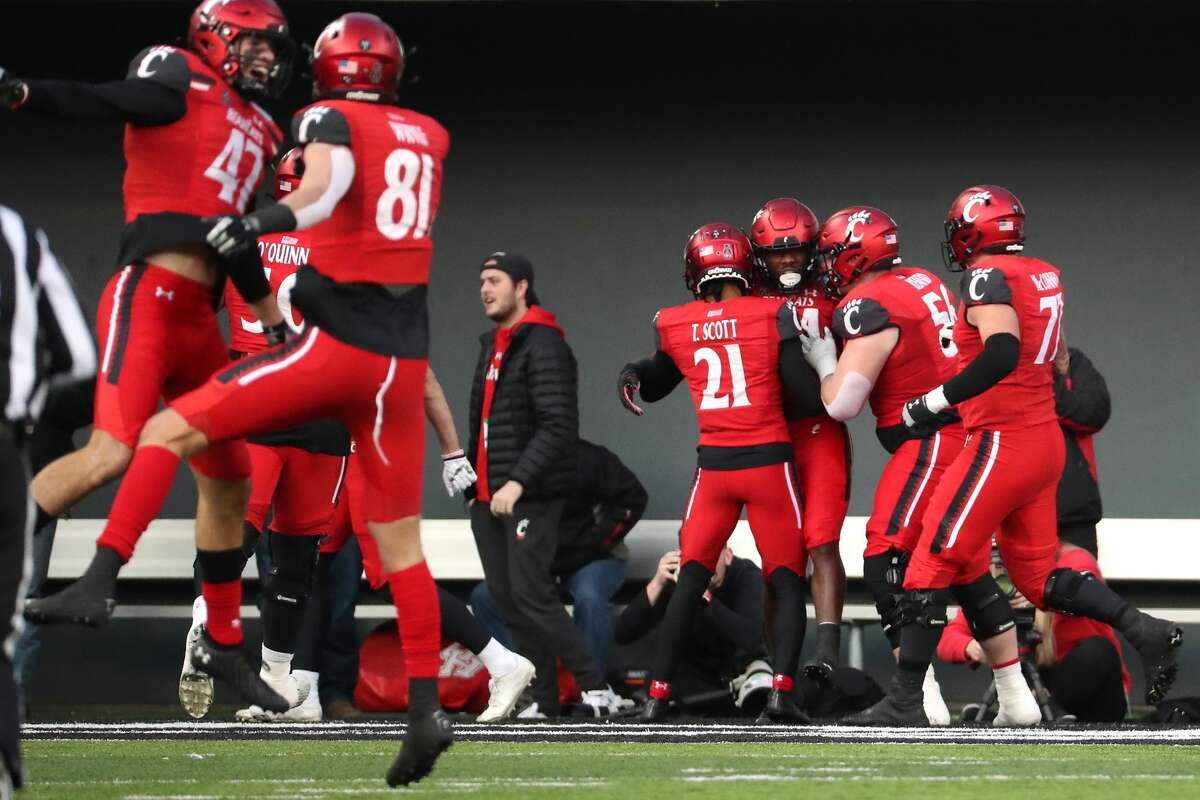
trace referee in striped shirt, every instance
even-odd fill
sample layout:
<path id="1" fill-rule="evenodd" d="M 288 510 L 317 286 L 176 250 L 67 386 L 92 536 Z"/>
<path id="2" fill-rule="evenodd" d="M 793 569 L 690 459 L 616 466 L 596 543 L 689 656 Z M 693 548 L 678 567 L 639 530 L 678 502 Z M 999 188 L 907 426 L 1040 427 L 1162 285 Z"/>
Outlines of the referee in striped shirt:
<path id="1" fill-rule="evenodd" d="M 28 466 L 25 439 L 45 403 L 46 395 L 55 384 L 86 379 L 95 374 L 96 358 L 93 338 L 68 277 L 50 249 L 44 232 L 31 227 L 15 212 L 0 205 L 0 642 L 4 643 L 0 655 L 0 797 L 5 797 L 23 782 L 19 743 L 18 699 L 12 664 L 13 646 L 21 625 L 20 609 L 29 575 L 33 515 L 28 489 Z"/>

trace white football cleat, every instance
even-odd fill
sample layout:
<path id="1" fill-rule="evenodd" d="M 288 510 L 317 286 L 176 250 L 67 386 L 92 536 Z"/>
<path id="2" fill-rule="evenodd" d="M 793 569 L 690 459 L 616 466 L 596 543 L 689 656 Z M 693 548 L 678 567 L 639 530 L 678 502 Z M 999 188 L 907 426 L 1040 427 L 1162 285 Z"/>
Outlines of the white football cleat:
<path id="1" fill-rule="evenodd" d="M 926 673 L 923 685 L 923 707 L 930 726 L 938 727 L 951 725 L 951 714 L 941 692 L 931 663 Z"/>
<path id="2" fill-rule="evenodd" d="M 586 708 L 590 709 L 594 717 L 600 717 L 611 716 L 626 710 L 632 709 L 634 705 L 633 701 L 623 698 L 612 690 L 611 686 L 607 685 L 603 688 L 585 691 L 581 693 L 581 704 Z"/>
<path id="3" fill-rule="evenodd" d="M 548 719 L 548 716 L 540 711 L 538 702 L 534 701 L 516 714 L 516 718 L 521 719 Z"/>
<path id="4" fill-rule="evenodd" d="M 185 641 L 185 653 L 178 688 L 178 697 L 183 708 L 193 719 L 200 719 L 207 715 L 213 702 L 214 693 L 212 677 L 196 669 L 193 663 L 192 656 L 193 649 L 198 642 L 202 628 L 208 618 L 205 599 L 201 596 L 194 599 L 192 614 L 192 622 Z"/>
<path id="5" fill-rule="evenodd" d="M 297 671 L 288 675 L 284 681 L 275 680 L 265 668 L 259 673 L 263 680 L 273 689 L 291 703 L 291 707 L 287 712 L 279 713 L 266 710 L 255 704 L 235 712 L 235 720 L 241 722 L 277 722 L 281 721 L 302 722 L 319 722 L 322 718 L 319 694 L 313 690 L 313 683 L 308 676 L 312 674 L 305 671 Z"/>
<path id="6" fill-rule="evenodd" d="M 1022 692 L 1014 696 L 1012 703 L 1001 700 L 998 714 L 992 723 L 994 727 L 1028 727 L 1040 724 L 1043 720 L 1041 710 L 1031 692 Z"/>
<path id="7" fill-rule="evenodd" d="M 534 664 L 519 654 L 515 654 L 517 666 L 504 676 L 490 678 L 489 683 L 489 701 L 486 709 L 477 717 L 476 722 L 489 722 L 499 720 L 511 715 L 523 691 L 530 685 L 536 674 Z"/>

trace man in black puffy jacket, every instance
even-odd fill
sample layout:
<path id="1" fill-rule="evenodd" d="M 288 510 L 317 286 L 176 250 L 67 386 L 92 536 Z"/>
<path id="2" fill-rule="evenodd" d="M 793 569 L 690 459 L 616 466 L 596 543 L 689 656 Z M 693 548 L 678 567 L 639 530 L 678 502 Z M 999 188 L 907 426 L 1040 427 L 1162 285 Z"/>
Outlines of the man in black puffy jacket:
<path id="1" fill-rule="evenodd" d="M 597 716 L 615 713 L 625 704 L 605 682 L 559 599 L 551 571 L 565 499 L 575 487 L 578 428 L 576 361 L 553 314 L 542 309 L 533 288 L 533 270 L 529 260 L 520 254 L 499 252 L 487 257 L 480 268 L 480 291 L 485 313 L 497 326 L 481 337 L 482 346 L 471 392 L 469 454 L 478 477 L 470 507 L 471 523 L 489 590 L 514 637 L 516 649 L 534 662 L 538 672 L 531 692 L 537 707 L 526 715 L 558 715 L 557 658 L 575 675 L 584 703 Z"/>

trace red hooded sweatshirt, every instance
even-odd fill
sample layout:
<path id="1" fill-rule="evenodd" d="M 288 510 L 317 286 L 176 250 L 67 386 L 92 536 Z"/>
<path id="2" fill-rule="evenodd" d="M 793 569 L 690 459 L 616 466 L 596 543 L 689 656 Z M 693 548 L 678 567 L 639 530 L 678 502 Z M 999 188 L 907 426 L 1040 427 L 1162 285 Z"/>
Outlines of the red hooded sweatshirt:
<path id="1" fill-rule="evenodd" d="M 476 489 L 476 500 L 482 502 L 489 502 L 491 498 L 488 474 L 487 448 L 489 419 L 496 387 L 502 368 L 502 360 L 517 330 L 523 326 L 536 324 L 548 326 L 565 336 L 563 329 L 558 323 L 554 314 L 545 310 L 539 304 L 530 307 L 523 317 L 515 324 L 508 328 L 497 326 L 495 338 L 493 355 L 486 368 L 475 469 L 477 474 Z"/>

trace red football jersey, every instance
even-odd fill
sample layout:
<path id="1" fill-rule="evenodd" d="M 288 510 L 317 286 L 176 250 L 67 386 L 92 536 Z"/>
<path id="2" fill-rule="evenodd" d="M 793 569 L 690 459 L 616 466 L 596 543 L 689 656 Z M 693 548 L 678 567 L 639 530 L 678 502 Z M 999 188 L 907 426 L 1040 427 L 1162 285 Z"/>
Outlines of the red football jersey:
<path id="1" fill-rule="evenodd" d="M 1013 255 L 992 255 L 982 259 L 964 273 L 960 289 L 962 305 L 954 334 L 960 370 L 978 356 L 983 346 L 979 332 L 965 319 L 965 310 L 971 306 L 993 304 L 1010 305 L 1016 312 L 1020 327 L 1020 353 L 1017 368 L 989 390 L 961 404 L 958 409 L 967 429 L 1026 428 L 1056 420 L 1052 367 L 1060 336 L 1064 299 L 1059 270 L 1043 260 Z"/>
<path id="2" fill-rule="evenodd" d="M 654 318 L 661 350 L 671 358 L 686 379 L 697 410 L 701 446 L 742 447 L 790 441 L 782 409 L 782 388 L 779 372 L 779 347 L 783 338 L 798 335 L 800 323 L 791 306 L 781 301 L 746 296 L 723 302 L 696 301 L 663 309 Z"/>
<path id="3" fill-rule="evenodd" d="M 233 90 L 216 72 L 188 50 L 158 45 L 142 52 L 131 65 L 128 76 L 186 90 L 187 113 L 175 123 L 156 126 L 125 125 L 124 150 L 127 165 L 124 180 L 125 217 L 128 224 L 141 214 L 172 212 L 197 216 L 239 215 L 245 212 L 249 200 L 261 185 L 266 166 L 277 154 L 283 135 L 265 111 Z"/>
<path id="4" fill-rule="evenodd" d="M 449 134 L 435 119 L 397 106 L 345 100 L 322 100 L 299 111 L 292 122 L 296 140 L 301 144 L 319 142 L 350 147 L 355 163 L 353 182 L 328 219 L 313 228 L 318 240 L 313 243 L 312 264 L 320 273 L 339 282 L 363 282 L 393 284 L 427 284 L 433 247 L 432 228 L 440 198 L 443 164 L 449 148 Z"/>
<path id="5" fill-rule="evenodd" d="M 835 312 L 833 330 L 839 338 L 845 340 L 867 336 L 890 327 L 898 328 L 900 338 L 878 376 L 870 396 L 870 403 L 879 427 L 888 427 L 902 423 L 902 410 L 905 402 L 942 384 L 957 373 L 957 349 L 952 337 L 956 316 L 953 296 L 943 282 L 931 273 L 918 267 L 894 267 L 885 274 L 864 285 L 853 287 L 841 301 Z"/>
<path id="6" fill-rule="evenodd" d="M 290 295 L 296 280 L 295 272 L 309 261 L 310 249 L 308 231 L 261 236 L 258 245 L 266 276 L 281 312 L 294 332 L 300 333 L 302 322 L 301 314 L 291 306 Z M 256 353 L 268 348 L 261 322 L 230 281 L 226 281 L 224 297 L 230 320 L 230 349 L 244 353 Z"/>
<path id="7" fill-rule="evenodd" d="M 785 294 L 760 286 L 752 290 L 755 296 L 770 299 L 780 299 L 790 302 L 795 309 L 802 328 L 811 335 L 820 336 L 824 328 L 832 328 L 834 311 L 837 306 L 838 301 L 828 297 L 823 291 L 815 287 L 807 287 L 794 294 Z M 810 423 L 814 424 L 833 422 L 826 413 L 815 416 L 789 420 L 794 423 Z"/>

